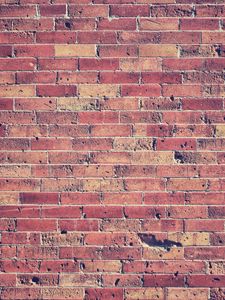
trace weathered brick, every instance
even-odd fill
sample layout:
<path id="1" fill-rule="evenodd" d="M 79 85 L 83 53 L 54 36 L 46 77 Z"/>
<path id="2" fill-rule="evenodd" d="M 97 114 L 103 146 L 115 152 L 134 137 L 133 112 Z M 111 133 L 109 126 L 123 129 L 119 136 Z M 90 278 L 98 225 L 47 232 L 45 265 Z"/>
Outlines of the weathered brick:
<path id="1" fill-rule="evenodd" d="M 70 56 L 75 56 L 73 57 L 80 56 L 86 56 L 88 57 L 95 56 L 96 50 L 94 45 L 55 45 L 55 55 L 56 57 L 63 56 L 67 57 Z"/>
<path id="2" fill-rule="evenodd" d="M 140 56 L 149 57 L 173 57 L 178 55 L 178 50 L 176 46 L 174 45 L 140 45 L 139 50 L 139 52 Z"/>
<path id="3" fill-rule="evenodd" d="M 225 153 L 224 74 L 225 60 L 224 33 L 225 25 L 223 0 L 215 0 L 126 0 L 0 0 L 0 218 L 0 259 L 0 299 L 30 299 L 123 300 L 146 299 L 159 300 L 220 300 L 224 299 L 225 273 L 224 255 Z"/>

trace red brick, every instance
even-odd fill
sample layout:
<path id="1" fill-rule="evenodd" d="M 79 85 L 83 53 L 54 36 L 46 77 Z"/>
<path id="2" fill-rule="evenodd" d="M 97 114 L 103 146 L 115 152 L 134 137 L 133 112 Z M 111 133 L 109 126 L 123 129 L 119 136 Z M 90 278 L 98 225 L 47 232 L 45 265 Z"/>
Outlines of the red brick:
<path id="1" fill-rule="evenodd" d="M 219 28 L 219 24 L 218 20 L 214 19 L 201 19 L 197 18 L 199 19 L 185 19 L 181 20 L 181 30 L 218 30 Z"/>
<path id="2" fill-rule="evenodd" d="M 102 60 L 94 59 L 90 59 L 82 58 L 79 60 L 80 64 L 80 70 L 118 70 L 119 66 L 119 61 L 116 59 L 100 59 Z"/>
<path id="3" fill-rule="evenodd" d="M 39 83 L 43 84 L 48 83 L 55 83 L 56 81 L 56 73 L 44 72 L 18 72 L 17 75 L 17 82 L 22 84 L 35 83 Z"/>
<path id="4" fill-rule="evenodd" d="M 168 138 L 164 139 L 157 139 L 156 149 L 160 151 L 167 150 L 196 150 L 196 140 L 194 139 L 188 139 L 182 138 L 184 139 L 172 138 Z"/>
<path id="5" fill-rule="evenodd" d="M 54 54 L 54 50 L 53 46 L 49 45 L 43 45 L 35 46 L 37 45 L 32 45 L 26 46 L 28 45 L 24 45 L 22 46 L 17 46 L 14 48 L 14 52 L 17 57 L 46 57 L 53 56 Z"/>
<path id="6" fill-rule="evenodd" d="M 55 20 L 56 24 L 55 25 L 57 30 L 61 31 L 62 30 L 70 31 L 71 30 L 89 30 L 91 31 L 95 29 L 95 26 L 96 22 L 94 18 L 74 18 L 68 19 L 56 18 Z"/>
<path id="7" fill-rule="evenodd" d="M 32 33 L 26 33 L 8 32 L 1 32 L 0 35 L 0 44 L 21 44 L 34 43 L 34 34 Z"/>
<path id="8" fill-rule="evenodd" d="M 110 206 L 100 206 L 99 205 L 98 210 L 94 210 L 94 207 L 92 206 L 87 206 L 83 208 L 83 213 L 85 214 L 86 218 L 122 218 L 123 216 L 123 212 L 122 207 Z"/>
<path id="9" fill-rule="evenodd" d="M 164 44 L 169 44 L 167 43 L 174 44 L 178 44 L 176 43 L 183 44 L 199 44 L 201 40 L 201 33 L 199 32 L 177 31 L 174 31 L 170 32 L 162 32 L 161 35 L 161 43 Z"/>
<path id="10" fill-rule="evenodd" d="M 57 225 L 55 220 L 39 220 L 41 219 L 36 220 L 32 219 L 19 219 L 17 222 L 17 229 L 20 231 L 29 231 L 27 232 L 34 231 L 41 231 L 39 232 L 47 231 L 45 232 L 52 231 L 56 231 L 57 229 L 56 225 Z"/>
<path id="11" fill-rule="evenodd" d="M 137 211 L 137 207 L 133 206 L 129 207 L 125 207 L 125 216 L 128 218 L 136 218 L 138 219 L 151 218 L 151 219 L 164 217 L 165 215 L 165 209 L 162 207 L 161 207 L 157 209 L 155 207 L 151 206 L 147 206 L 141 207 L 139 205 L 139 209 Z"/>
<path id="12" fill-rule="evenodd" d="M 16 275 L 14 274 L 0 274 L 0 280 L 1 284 L 0 282 L 1 287 L 5 286 L 6 287 L 15 286 L 16 282 Z"/>
<path id="13" fill-rule="evenodd" d="M 85 300 L 90 300 L 96 298 L 100 300 L 106 299 L 112 300 L 116 298 L 117 299 L 122 299 L 123 297 L 123 289 L 114 288 L 100 289 L 89 288 L 85 290 Z"/>
<path id="14" fill-rule="evenodd" d="M 35 17 L 36 15 L 36 11 L 35 6 L 13 6 L 15 5 L 4 6 L 2 5 L 0 9 L 0 16 L 3 17 Z"/>
<path id="15" fill-rule="evenodd" d="M 147 287 L 166 287 L 164 286 L 171 287 L 184 287 L 184 276 L 182 275 L 144 275 L 144 286 Z"/>
<path id="16" fill-rule="evenodd" d="M 71 5 L 69 9 L 69 16 L 74 17 L 97 17 L 95 16 L 102 17 L 107 17 L 108 15 L 108 7 L 104 5 L 91 5 L 93 6 L 85 5 Z"/>
<path id="17" fill-rule="evenodd" d="M 187 279 L 188 285 L 192 287 L 223 287 L 225 283 L 225 275 L 217 275 L 219 276 L 209 275 L 206 276 L 202 275 L 191 275 L 187 277 Z"/>
<path id="18" fill-rule="evenodd" d="M 203 99 L 183 99 L 182 102 L 182 108 L 185 110 L 221 110 L 223 106 L 223 104 L 222 99 L 214 99 L 207 98 Z"/>
<path id="19" fill-rule="evenodd" d="M 173 72 L 169 73 L 168 72 L 164 73 L 158 72 L 145 72 L 143 73 L 142 74 L 142 79 L 143 83 L 164 83 L 170 84 L 180 83 L 182 82 L 182 79 L 181 74 Z"/>
<path id="20" fill-rule="evenodd" d="M 110 5 L 110 16 L 113 17 L 134 17 L 138 16 L 143 17 L 148 17 L 150 13 L 150 10 L 148 5 Z"/>
<path id="21" fill-rule="evenodd" d="M 14 19 L 13 22 L 13 28 L 18 31 L 29 30 L 44 30 L 51 31 L 53 28 L 53 20 L 51 19 L 31 19 L 26 18 L 22 19 Z M 35 4 L 37 3 L 35 2 L 34 2 Z"/>
<path id="22" fill-rule="evenodd" d="M 20 193 L 20 202 L 23 204 L 58 204 L 58 194 L 56 193 Z"/>
<path id="23" fill-rule="evenodd" d="M 223 230 L 223 221 L 221 220 L 189 220 L 185 221 L 185 226 L 186 230 L 191 232 L 194 231 L 204 231 L 208 232 L 221 231 Z"/>
<path id="24" fill-rule="evenodd" d="M 56 43 L 57 44 L 72 44 L 76 42 L 76 33 L 72 32 L 70 33 L 66 32 L 62 32 L 56 31 L 58 32 L 51 31 L 48 32 L 37 32 L 36 37 L 37 42 L 41 44 L 48 44 L 46 43 L 52 44 Z"/>
<path id="25" fill-rule="evenodd" d="M 90 231 L 90 232 L 99 230 L 99 224 L 98 220 L 63 220 L 59 220 L 59 226 L 61 231 L 64 232 L 68 230 L 69 231 Z"/>
<path id="26" fill-rule="evenodd" d="M 0 299 L 52 299 L 101 300 L 106 299 L 129 300 L 166 299 L 224 300 L 224 257 L 225 151 L 224 76 L 225 58 L 224 37 L 225 21 L 222 0 L 160 0 L 0 0 L 0 118 L 0 259 Z"/>
<path id="27" fill-rule="evenodd" d="M 58 72 L 59 75 L 58 80 L 59 83 L 67 84 L 85 83 L 97 83 L 98 77 L 98 72 L 81 72 L 77 73 L 65 72 Z M 68 66 L 64 67 L 68 69 Z"/>
<path id="28" fill-rule="evenodd" d="M 23 288 L 14 287 L 12 288 L 7 288 L 3 289 L 1 293 L 1 297 L 4 299 L 28 299 L 37 298 L 41 296 L 41 290 L 36 288 L 23 287 Z M 28 297 L 30 298 L 27 298 Z"/>
<path id="29" fill-rule="evenodd" d="M 0 57 L 11 57 L 12 55 L 12 47 L 10 46 L 3 45 L 1 46 L 0 47 Z"/>
<path id="30" fill-rule="evenodd" d="M 124 19 L 117 18 L 109 20 L 110 19 L 104 18 L 100 18 L 97 24 L 98 29 L 101 30 L 129 30 L 131 31 L 136 29 L 136 20 L 133 18 L 122 18 Z"/>
<path id="31" fill-rule="evenodd" d="M 101 72 L 100 75 L 100 83 L 113 83 L 117 84 L 124 83 L 138 83 L 140 75 L 137 73 L 119 72 Z"/>
<path id="32" fill-rule="evenodd" d="M 2 262 L 1 267 L 0 266 L 2 272 L 15 272 L 19 269 L 21 272 L 25 273 L 34 272 L 38 272 L 38 262 L 37 262 L 30 260 L 29 261 L 23 260 L 18 260 L 14 259 L 16 260 L 4 260 L 4 262 Z"/>
<path id="33" fill-rule="evenodd" d="M 154 96 L 160 96 L 161 94 L 161 89 L 159 85 L 123 85 L 122 88 L 122 96 L 137 96 L 141 97 Z"/>
<path id="34" fill-rule="evenodd" d="M 0 99 L 0 110 L 12 110 L 13 106 L 13 99 L 1 98 Z"/>
<path id="35" fill-rule="evenodd" d="M 182 5 L 176 4 L 178 5 L 168 5 L 170 6 L 164 5 L 156 5 L 151 7 L 151 15 L 154 17 L 192 17 L 194 13 L 194 8 L 190 5 Z"/>
<path id="36" fill-rule="evenodd" d="M 66 5 L 64 4 L 65 5 L 61 4 L 63 5 L 40 5 L 40 15 L 43 16 L 47 17 L 56 16 L 62 16 L 66 15 Z"/>
<path id="37" fill-rule="evenodd" d="M 59 58 L 53 59 L 52 58 L 46 59 L 43 58 L 38 60 L 38 63 L 40 70 L 68 70 L 72 71 L 73 70 L 77 70 L 78 62 L 78 60 L 73 58 L 66 59 L 62 58 L 64 59 Z"/>
<path id="38" fill-rule="evenodd" d="M 42 210 L 42 214 L 43 218 L 79 218 L 81 214 L 81 211 L 80 207 L 72 207 L 68 206 L 64 207 L 60 207 L 54 206 L 56 207 L 43 207 Z"/>
<path id="39" fill-rule="evenodd" d="M 0 59 L 0 70 L 3 71 L 22 71 L 20 70 L 33 71 L 34 69 L 36 64 L 36 60 L 33 58 L 17 59 L 13 58 L 9 59 L 8 58 L 6 59 Z"/>
<path id="40" fill-rule="evenodd" d="M 79 33 L 78 31 L 77 39 L 78 43 L 85 44 L 117 44 L 117 39 L 116 32 L 110 31 L 91 32 L 89 31 L 80 31 Z"/>
<path id="41" fill-rule="evenodd" d="M 72 96 L 76 96 L 77 92 L 77 90 L 76 86 L 58 85 L 38 85 L 37 88 L 37 96 L 42 97 L 58 97 L 63 96 L 67 97 Z"/>

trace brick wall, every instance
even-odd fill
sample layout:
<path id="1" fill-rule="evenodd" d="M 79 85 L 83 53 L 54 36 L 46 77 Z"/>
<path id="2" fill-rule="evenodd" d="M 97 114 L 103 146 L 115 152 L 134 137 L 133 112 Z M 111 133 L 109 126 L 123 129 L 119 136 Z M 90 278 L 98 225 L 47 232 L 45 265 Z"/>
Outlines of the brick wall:
<path id="1" fill-rule="evenodd" d="M 0 216 L 1 243 L 0 248 L 0 299 L 145 300 L 225 300 L 225 235 L 224 231 L 225 203 L 225 126 L 224 95 L 225 37 L 224 4 L 222 0 L 0 0 Z"/>

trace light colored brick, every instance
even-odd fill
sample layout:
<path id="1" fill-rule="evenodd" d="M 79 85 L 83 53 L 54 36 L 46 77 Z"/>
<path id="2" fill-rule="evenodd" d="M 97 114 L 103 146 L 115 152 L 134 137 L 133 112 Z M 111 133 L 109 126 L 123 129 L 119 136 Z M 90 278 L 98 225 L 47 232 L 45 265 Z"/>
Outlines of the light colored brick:
<path id="1" fill-rule="evenodd" d="M 55 45 L 55 56 L 57 57 L 61 56 L 59 57 L 92 57 L 96 55 L 96 46 L 94 45 L 84 45 L 78 44 L 76 45 Z"/>

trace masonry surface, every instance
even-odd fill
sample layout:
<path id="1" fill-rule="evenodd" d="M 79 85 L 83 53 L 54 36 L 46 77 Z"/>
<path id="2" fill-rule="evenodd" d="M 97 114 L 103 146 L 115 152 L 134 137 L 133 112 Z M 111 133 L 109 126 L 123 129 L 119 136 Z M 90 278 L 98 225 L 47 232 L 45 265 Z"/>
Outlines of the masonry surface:
<path id="1" fill-rule="evenodd" d="M 225 300 L 225 112 L 224 108 L 225 26 L 225 8 L 223 0 L 4 0 L 0 0 L 0 265 L 0 299 L 141 300 Z"/>

